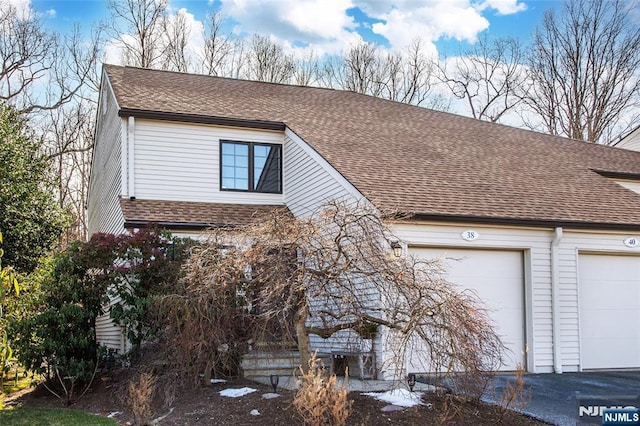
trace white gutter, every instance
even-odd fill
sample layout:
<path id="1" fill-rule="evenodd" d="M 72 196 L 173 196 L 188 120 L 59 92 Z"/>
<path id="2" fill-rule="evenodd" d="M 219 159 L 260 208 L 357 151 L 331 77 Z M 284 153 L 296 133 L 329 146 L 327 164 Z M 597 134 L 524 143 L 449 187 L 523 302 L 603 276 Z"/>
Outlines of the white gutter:
<path id="1" fill-rule="evenodd" d="M 563 235 L 563 227 L 556 227 L 554 239 L 551 244 L 551 271 L 552 323 L 553 355 L 553 361 L 554 373 L 562 374 L 562 365 L 560 329 L 560 316 L 559 261 L 558 249 Z"/>

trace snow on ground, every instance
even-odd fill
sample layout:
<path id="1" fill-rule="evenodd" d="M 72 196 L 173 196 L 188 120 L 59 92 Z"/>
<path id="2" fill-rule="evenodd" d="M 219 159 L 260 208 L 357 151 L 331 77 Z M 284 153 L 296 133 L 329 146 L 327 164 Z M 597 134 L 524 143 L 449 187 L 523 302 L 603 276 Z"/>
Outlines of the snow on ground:
<path id="1" fill-rule="evenodd" d="M 272 399 L 280 397 L 280 394 L 276 393 L 266 393 L 262 395 L 263 400 L 264 399 Z"/>
<path id="2" fill-rule="evenodd" d="M 225 389 L 219 392 L 220 396 L 231 397 L 240 397 L 257 391 L 256 389 L 245 387 L 241 388 L 239 388 L 233 389 L 234 388 Z"/>
<path id="3" fill-rule="evenodd" d="M 210 381 L 212 384 L 221 383 L 226 383 L 227 381 L 228 380 L 220 379 L 210 379 Z"/>
<path id="4" fill-rule="evenodd" d="M 372 397 L 381 401 L 392 404 L 396 406 L 407 407 L 411 407 L 422 404 L 421 400 L 424 392 L 414 392 L 404 389 L 395 389 L 385 392 L 373 392 L 363 393 L 363 395 Z"/>

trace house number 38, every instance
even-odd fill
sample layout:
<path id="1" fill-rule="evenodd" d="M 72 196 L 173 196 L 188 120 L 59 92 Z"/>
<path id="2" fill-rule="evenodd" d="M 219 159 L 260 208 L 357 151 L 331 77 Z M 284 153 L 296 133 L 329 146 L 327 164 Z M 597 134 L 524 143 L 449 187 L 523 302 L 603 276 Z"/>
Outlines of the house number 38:
<path id="1" fill-rule="evenodd" d="M 461 233 L 462 240 L 463 239 L 466 241 L 474 241 L 478 239 L 479 238 L 479 234 L 477 231 L 473 230 L 466 230 Z"/>

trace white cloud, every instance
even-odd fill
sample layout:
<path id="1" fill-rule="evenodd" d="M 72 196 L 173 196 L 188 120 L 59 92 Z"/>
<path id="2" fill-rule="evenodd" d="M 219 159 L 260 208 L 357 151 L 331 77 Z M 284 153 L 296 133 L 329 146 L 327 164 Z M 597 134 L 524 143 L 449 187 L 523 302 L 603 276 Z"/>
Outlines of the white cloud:
<path id="1" fill-rule="evenodd" d="M 505 15 L 514 14 L 526 10 L 527 8 L 526 4 L 517 0 L 486 0 L 485 2 L 481 3 L 480 8 L 483 9 L 487 7 L 494 9 L 501 15 Z"/>
<path id="2" fill-rule="evenodd" d="M 250 1 L 244 0 L 222 0 L 222 11 L 224 15 L 232 17 L 241 27 L 244 32 L 270 33 L 279 38 L 286 39 L 296 39 L 313 41 L 333 38 L 341 36 L 345 28 L 356 28 L 352 18 L 346 15 L 346 10 L 353 6 L 350 0 L 337 0 L 333 1 L 317 0 L 283 0 L 279 1 L 259 0 Z"/>
<path id="3" fill-rule="evenodd" d="M 51 8 L 53 9 L 49 9 L 45 12 L 47 16 L 51 18 L 55 18 L 57 13 L 55 9 Z"/>
<path id="4" fill-rule="evenodd" d="M 442 37 L 446 37 L 475 42 L 479 33 L 489 27 L 489 22 L 473 7 L 466 1 L 431 0 L 423 3 L 418 7 L 395 8 L 372 17 L 383 20 L 384 22 L 374 24 L 372 28 L 374 32 L 387 38 L 393 48 L 401 48 L 409 44 L 413 39 L 418 38 L 429 41 L 435 41 Z M 366 11 L 369 5 L 364 5 Z M 415 3 L 409 2 L 412 6 Z"/>
<path id="5" fill-rule="evenodd" d="M 483 15 L 483 11 L 494 10 L 501 14 L 512 14 L 526 9 L 526 5 L 520 0 L 397 0 L 390 2 L 374 0 L 221 0 L 221 10 L 224 15 L 233 19 L 236 24 L 236 34 L 259 33 L 283 42 L 287 40 L 292 47 L 303 44 L 319 53 L 338 53 L 350 44 L 362 38 L 356 33 L 362 28 L 370 27 L 373 32 L 387 39 L 392 49 L 402 49 L 418 37 L 425 43 L 432 43 L 444 37 L 475 43 L 479 33 L 489 28 L 489 22 Z M 357 7 L 376 23 L 356 22 L 354 18 L 347 15 L 348 10 Z"/>
<path id="6" fill-rule="evenodd" d="M 347 15 L 347 10 L 353 6 L 351 0 L 282 0 L 278 1 L 260 0 L 222 0 L 221 10 L 224 16 L 230 17 L 238 24 L 234 30 L 237 33 L 255 33 L 272 36 L 276 40 L 302 43 L 320 53 L 337 53 L 349 43 L 354 37 L 354 31 L 357 25 L 353 18 Z"/>

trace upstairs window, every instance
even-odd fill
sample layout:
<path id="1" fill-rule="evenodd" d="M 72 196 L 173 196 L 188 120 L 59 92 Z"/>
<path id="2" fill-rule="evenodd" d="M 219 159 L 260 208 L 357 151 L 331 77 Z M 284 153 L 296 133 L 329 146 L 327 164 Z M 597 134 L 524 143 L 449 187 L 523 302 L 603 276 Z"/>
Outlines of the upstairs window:
<path id="1" fill-rule="evenodd" d="M 282 145 L 244 142 L 221 141 L 221 163 L 220 167 L 221 179 L 221 190 L 273 193 L 282 193 Z"/>

